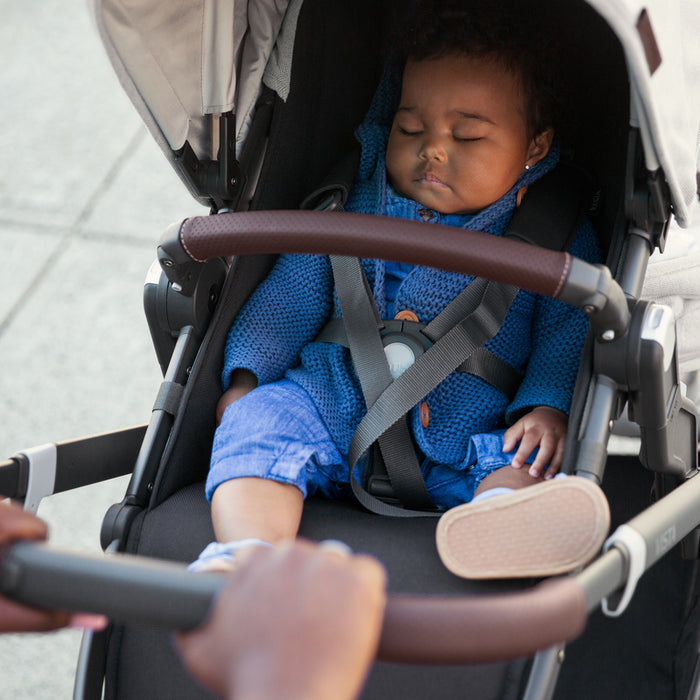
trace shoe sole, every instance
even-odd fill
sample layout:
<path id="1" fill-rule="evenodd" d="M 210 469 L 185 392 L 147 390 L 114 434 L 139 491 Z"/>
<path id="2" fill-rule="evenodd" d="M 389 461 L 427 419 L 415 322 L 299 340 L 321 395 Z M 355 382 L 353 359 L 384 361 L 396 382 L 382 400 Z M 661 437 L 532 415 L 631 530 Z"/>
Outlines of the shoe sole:
<path id="1" fill-rule="evenodd" d="M 539 577 L 559 574 L 575 570 L 589 561 L 598 553 L 609 531 L 610 517 L 608 503 L 601 489 L 591 481 L 581 477 L 572 476 L 520 489 L 506 495 L 496 496 L 475 504 L 465 504 L 447 511 L 437 525 L 436 539 L 439 556 L 448 570 L 459 577 L 474 579 Z"/>

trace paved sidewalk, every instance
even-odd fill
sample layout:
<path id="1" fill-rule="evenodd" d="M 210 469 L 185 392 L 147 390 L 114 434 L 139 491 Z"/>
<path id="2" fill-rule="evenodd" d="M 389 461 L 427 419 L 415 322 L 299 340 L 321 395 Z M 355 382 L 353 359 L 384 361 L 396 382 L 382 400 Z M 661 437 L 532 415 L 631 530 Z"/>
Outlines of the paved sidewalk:
<path id="1" fill-rule="evenodd" d="M 161 232 L 172 221 L 203 212 L 173 172 L 118 85 L 93 25 L 86 0 L 0 0 L 0 249 L 0 460 L 26 448 L 147 422 L 160 377 L 141 304 L 143 282 Z M 0 700 L 41 699 L 70 699 L 80 637 L 74 630 L 48 635 L 0 637 Z M 99 550 L 99 525 L 108 506 L 123 497 L 125 478 L 45 499 L 38 513 L 50 523 L 52 542 L 70 548 Z"/>

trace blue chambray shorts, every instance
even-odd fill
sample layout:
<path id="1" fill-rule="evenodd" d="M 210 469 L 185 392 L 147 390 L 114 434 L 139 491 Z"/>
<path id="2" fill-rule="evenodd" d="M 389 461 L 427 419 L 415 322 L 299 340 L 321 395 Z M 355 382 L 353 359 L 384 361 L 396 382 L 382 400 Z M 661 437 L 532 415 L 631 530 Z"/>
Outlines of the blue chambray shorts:
<path id="1" fill-rule="evenodd" d="M 299 386 L 287 379 L 274 383 L 262 385 L 227 407 L 214 437 L 210 469 L 206 484 L 206 494 L 209 501 L 219 484 L 231 479 L 243 477 L 260 477 L 296 486 L 304 496 L 318 494 L 331 498 L 347 498 L 353 496 L 349 481 L 347 457 L 338 450 L 309 395 Z M 456 465 L 443 465 L 423 457 L 421 467 L 428 492 L 437 507 L 450 508 L 471 500 L 478 485 L 485 476 L 511 462 L 514 452 L 503 454 L 503 431 L 472 436 L 464 462 Z"/>

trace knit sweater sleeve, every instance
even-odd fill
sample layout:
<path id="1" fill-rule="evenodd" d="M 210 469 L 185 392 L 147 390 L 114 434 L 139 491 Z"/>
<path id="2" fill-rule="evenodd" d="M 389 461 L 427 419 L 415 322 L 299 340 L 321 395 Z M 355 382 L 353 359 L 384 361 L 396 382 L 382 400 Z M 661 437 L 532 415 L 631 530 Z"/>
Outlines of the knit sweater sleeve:
<path id="1" fill-rule="evenodd" d="M 260 385 L 281 379 L 286 370 L 298 364 L 301 349 L 314 339 L 323 326 L 332 308 L 333 279 L 328 257 L 315 255 L 281 255 L 268 275 L 244 305 L 231 326 L 225 348 L 222 384 L 225 391 L 229 386 L 234 369 L 244 368 L 254 372 Z"/>
<path id="2" fill-rule="evenodd" d="M 581 353 L 589 322 L 581 310 L 563 302 L 546 297 L 537 297 L 532 328 L 532 350 L 521 385 L 506 414 L 506 421 L 511 424 L 536 406 L 550 406 L 569 414 L 570 407 L 581 357 Z M 569 251 L 573 255 L 591 263 L 599 262 L 600 254 L 596 236 L 590 221 L 585 218 Z"/>

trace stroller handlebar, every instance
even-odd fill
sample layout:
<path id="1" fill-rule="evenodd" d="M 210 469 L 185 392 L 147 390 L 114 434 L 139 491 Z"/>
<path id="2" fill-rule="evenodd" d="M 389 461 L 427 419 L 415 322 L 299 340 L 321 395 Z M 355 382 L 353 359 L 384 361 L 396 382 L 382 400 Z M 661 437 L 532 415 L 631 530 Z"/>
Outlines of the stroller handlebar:
<path id="1" fill-rule="evenodd" d="M 587 594 L 575 579 L 566 577 L 547 580 L 521 592 L 468 597 L 403 595 L 397 594 L 390 595 L 386 609 L 378 655 L 381 661 L 420 664 L 463 664 L 489 663 L 531 656 L 538 651 L 575 638 L 583 631 L 587 617 Z"/>
<path id="2" fill-rule="evenodd" d="M 587 595 L 575 578 L 560 578 L 546 581 L 522 592 L 464 597 L 389 594 L 377 658 L 391 662 L 433 664 L 473 664 L 508 660 L 523 657 L 578 636 L 585 625 L 587 614 Z M 79 612 L 101 613 L 120 623 L 148 624 L 173 629 L 191 629 L 203 623 L 224 580 L 222 574 L 191 574 L 182 564 L 122 554 L 104 556 L 61 551 L 43 543 L 19 542 L 0 549 L 0 593 L 28 605 Z"/>
<path id="3" fill-rule="evenodd" d="M 625 295 L 604 266 L 589 264 L 566 253 L 547 249 L 524 242 L 470 230 L 363 214 L 313 211 L 283 211 L 230 212 L 214 216 L 193 217 L 169 228 L 159 245 L 158 254 L 161 265 L 171 282 L 178 284 L 190 265 L 214 258 L 253 254 L 286 253 L 319 254 L 388 259 L 482 277 L 512 285 L 546 296 L 556 298 L 583 309 L 589 316 L 596 335 L 605 340 L 615 339 L 624 334 L 629 322 L 629 312 Z"/>

